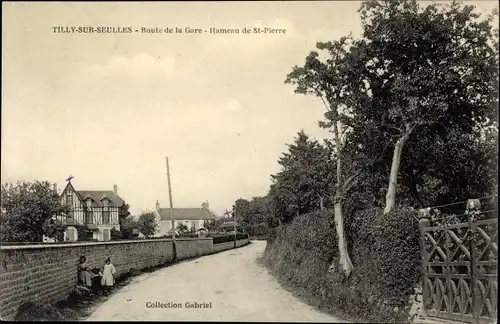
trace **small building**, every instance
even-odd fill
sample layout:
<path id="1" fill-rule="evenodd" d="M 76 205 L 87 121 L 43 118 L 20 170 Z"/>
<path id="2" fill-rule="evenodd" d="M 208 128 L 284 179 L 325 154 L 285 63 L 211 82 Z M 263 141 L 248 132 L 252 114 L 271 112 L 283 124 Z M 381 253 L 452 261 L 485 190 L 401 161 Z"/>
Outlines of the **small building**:
<path id="1" fill-rule="evenodd" d="M 65 223 L 69 226 L 83 226 L 92 231 L 92 237 L 100 241 L 107 241 L 111 239 L 111 229 L 120 230 L 119 219 L 120 210 L 125 206 L 125 201 L 117 194 L 117 187 L 115 184 L 112 190 L 76 190 L 69 180 L 67 185 L 60 196 L 62 204 L 69 207 L 69 211 L 66 217 Z M 66 233 L 66 237 L 74 237 L 75 233 Z"/>
<path id="2" fill-rule="evenodd" d="M 181 223 L 186 226 L 188 231 L 195 231 L 201 228 L 205 228 L 208 222 L 212 221 L 215 217 L 208 207 L 208 203 L 204 203 L 200 208 L 161 208 L 159 203 L 157 200 L 156 205 L 155 214 L 157 218 L 157 223 L 159 224 L 157 232 L 154 236 L 159 236 L 170 235 L 172 230 L 171 219 L 174 221 L 174 229 L 176 232 L 178 227 Z"/>
<path id="3" fill-rule="evenodd" d="M 243 227 L 236 222 L 234 221 L 227 221 L 229 222 L 225 222 L 218 227 L 217 230 L 219 232 L 227 232 L 234 233 L 236 227 L 236 231 L 240 233 L 243 233 L 244 231 Z"/>

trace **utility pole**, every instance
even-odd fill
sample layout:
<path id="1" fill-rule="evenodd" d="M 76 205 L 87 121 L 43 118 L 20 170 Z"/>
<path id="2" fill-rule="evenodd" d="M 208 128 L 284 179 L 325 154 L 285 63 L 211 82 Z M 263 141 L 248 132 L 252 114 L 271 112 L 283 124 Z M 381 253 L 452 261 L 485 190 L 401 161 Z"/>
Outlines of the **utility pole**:
<path id="1" fill-rule="evenodd" d="M 169 191 L 170 211 L 171 228 L 172 232 L 172 240 L 175 240 L 175 232 L 173 216 L 173 206 L 172 199 L 171 184 L 169 168 L 169 161 L 167 156 L 166 158 L 166 166 L 167 170 L 168 186 Z"/>
<path id="2" fill-rule="evenodd" d="M 236 249 L 237 233 L 237 229 L 236 218 L 235 211 L 233 211 L 233 215 L 234 227 L 234 246 Z"/>

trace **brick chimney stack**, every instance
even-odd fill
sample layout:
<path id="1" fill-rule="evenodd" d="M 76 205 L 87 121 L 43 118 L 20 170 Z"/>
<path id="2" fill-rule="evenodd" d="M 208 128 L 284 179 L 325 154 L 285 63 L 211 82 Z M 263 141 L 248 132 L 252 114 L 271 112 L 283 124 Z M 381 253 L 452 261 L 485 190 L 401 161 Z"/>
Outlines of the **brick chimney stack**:
<path id="1" fill-rule="evenodd" d="M 116 184 L 113 186 L 113 190 L 116 195 L 118 194 L 118 188 Z"/>
<path id="2" fill-rule="evenodd" d="M 159 211 L 160 209 L 160 204 L 158 200 L 156 202 L 156 210 Z"/>

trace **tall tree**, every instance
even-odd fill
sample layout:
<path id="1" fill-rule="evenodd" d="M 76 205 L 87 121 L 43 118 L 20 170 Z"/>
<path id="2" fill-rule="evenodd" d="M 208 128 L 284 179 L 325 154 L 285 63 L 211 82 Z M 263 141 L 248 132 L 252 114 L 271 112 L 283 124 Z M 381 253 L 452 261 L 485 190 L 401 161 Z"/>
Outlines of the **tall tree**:
<path id="1" fill-rule="evenodd" d="M 129 216 L 130 216 L 130 210 L 129 212 L 130 206 L 128 204 L 124 204 L 119 210 L 119 216 L 120 226 L 122 221 L 122 220 Z"/>
<path id="2" fill-rule="evenodd" d="M 131 215 L 129 210 L 130 206 L 128 204 L 124 204 L 119 210 L 119 219 L 120 231 L 122 232 L 122 236 L 123 234 L 124 224 L 126 228 L 127 225 L 130 225 L 130 222 L 124 221 Z M 128 231 L 126 235 L 125 237 L 128 237 Z"/>
<path id="3" fill-rule="evenodd" d="M 370 187 L 374 203 L 378 204 L 378 196 L 385 191 L 385 213 L 389 212 L 395 204 L 397 195 L 412 199 L 422 206 L 441 200 L 452 199 L 484 191 L 485 187 L 477 183 L 473 186 L 456 172 L 448 172 L 446 177 L 441 176 L 455 156 L 466 172 L 474 178 L 494 173 L 490 163 L 484 167 L 491 158 L 491 142 L 486 133 L 497 130 L 498 88 L 498 30 L 492 31 L 491 17 L 481 21 L 471 5 L 463 7 L 455 1 L 448 6 L 431 5 L 421 10 L 414 0 L 365 1 L 360 10 L 364 32 L 362 38 L 352 42 L 342 59 L 334 61 L 335 68 L 329 68 L 326 60 L 327 71 L 320 84 L 332 84 L 342 88 L 337 99 L 342 109 L 342 114 L 329 112 L 325 115 L 329 122 L 323 125 L 332 128 L 339 119 L 348 127 L 343 143 L 342 157 L 352 159 L 346 166 L 356 166 L 355 159 L 369 171 L 362 174 L 344 190 L 344 196 L 348 189 Z M 338 57 L 338 50 L 330 43 L 319 44 L 318 48 L 328 49 L 331 57 Z M 382 178 L 390 179 L 386 190 L 380 190 Z M 424 192 L 440 194 L 423 197 Z M 315 72 L 310 76 L 319 78 L 322 74 Z M 438 161 L 445 156 L 447 161 Z"/>
<path id="4" fill-rule="evenodd" d="M 266 216 L 269 212 L 269 198 L 266 196 L 262 197 L 253 197 L 249 205 L 249 215 L 246 220 L 246 225 L 255 225 L 260 224 L 265 222 Z"/>
<path id="5" fill-rule="evenodd" d="M 343 93 L 343 79 L 340 75 L 337 70 L 346 54 L 347 37 L 343 37 L 338 41 L 317 44 L 317 49 L 328 49 L 330 56 L 325 62 L 321 61 L 317 52 L 311 52 L 306 58 L 305 64 L 302 67 L 294 66 L 291 73 L 287 75 L 285 82 L 296 86 L 295 92 L 301 94 L 311 95 L 319 97 L 322 101 L 332 122 L 331 123 L 333 129 L 335 153 L 336 153 L 336 176 L 334 202 L 334 216 L 338 240 L 339 252 L 339 263 L 347 277 L 351 273 L 353 266 L 348 253 L 347 244 L 344 231 L 344 218 L 342 208 L 342 201 L 344 194 L 344 187 L 346 184 L 342 169 L 343 162 L 342 151 L 342 142 L 341 138 L 342 132 L 342 127 L 339 123 L 341 114 Z M 334 268 L 333 263 L 330 269 Z"/>
<path id="6" fill-rule="evenodd" d="M 282 221 L 287 222 L 291 220 L 297 215 L 320 209 L 329 203 L 330 194 L 334 180 L 334 173 L 330 167 L 332 160 L 332 151 L 330 146 L 320 144 L 317 140 L 311 139 L 304 131 L 300 131 L 292 144 L 288 144 L 288 152 L 283 153 L 278 162 L 281 166 L 281 170 L 276 174 L 271 176 L 274 186 L 273 195 L 270 199 L 275 200 L 274 205 L 279 204 L 283 207 L 280 217 Z M 254 206 L 261 201 L 254 201 Z M 257 208 L 264 208 L 263 205 Z"/>
<path id="7" fill-rule="evenodd" d="M 0 230 L 1 240 L 8 242 L 43 242 L 43 235 L 50 236 L 60 236 L 64 228 L 57 216 L 61 217 L 67 209 L 61 203 L 55 184 L 53 185 L 46 181 L 42 181 L 28 182 L 20 181 L 15 184 L 9 183 L 3 184 L 1 190 L 1 201 L 2 215 Z"/>
<path id="8" fill-rule="evenodd" d="M 245 225 L 248 221 L 249 215 L 250 209 L 249 211 L 250 203 L 248 200 L 242 198 L 238 198 L 240 199 L 236 200 L 232 210 L 232 213 L 235 218 L 235 222 L 236 221 L 240 224 Z"/>
<path id="9" fill-rule="evenodd" d="M 498 52 L 493 46 L 495 42 L 491 18 L 481 20 L 473 6 L 463 6 L 454 1 L 449 6 L 430 5 L 421 9 L 415 0 L 391 0 L 387 1 L 365 1 L 360 9 L 363 28 L 363 38 L 357 41 L 351 49 L 350 76 L 346 83 L 347 92 L 351 92 L 353 100 L 368 99 L 369 105 L 353 104 L 354 118 L 360 118 L 365 121 L 374 115 L 367 109 L 378 110 L 377 122 L 389 128 L 387 139 L 393 139 L 393 151 L 384 212 L 388 213 L 395 206 L 399 172 L 404 150 L 410 138 L 419 134 L 446 133 L 451 129 L 470 134 L 477 133 L 478 125 L 482 128 L 495 124 L 496 107 L 498 102 Z"/>

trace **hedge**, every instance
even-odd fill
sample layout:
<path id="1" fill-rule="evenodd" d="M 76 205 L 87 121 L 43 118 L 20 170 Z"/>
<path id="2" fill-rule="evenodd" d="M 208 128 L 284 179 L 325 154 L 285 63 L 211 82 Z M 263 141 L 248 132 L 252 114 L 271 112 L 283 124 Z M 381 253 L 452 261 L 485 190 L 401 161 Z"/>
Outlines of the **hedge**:
<path id="1" fill-rule="evenodd" d="M 263 258 L 266 264 L 276 275 L 293 289 L 303 292 L 312 304 L 337 315 L 343 315 L 353 318 L 357 321 L 382 322 L 408 322 L 409 298 L 420 279 L 419 234 L 416 212 L 410 209 L 399 208 L 384 216 L 381 209 L 371 209 L 358 212 L 345 219 L 345 228 L 351 260 L 355 269 L 347 279 L 338 268 L 331 272 L 327 272 L 331 263 L 338 264 L 337 238 L 333 221 L 333 211 L 315 212 L 296 217 L 291 223 L 276 228 L 276 237 L 269 241 Z"/>
<path id="2" fill-rule="evenodd" d="M 258 236 L 262 237 L 267 236 L 268 230 L 268 228 L 267 223 L 257 223 L 259 224 L 247 225 L 246 224 L 245 229 L 249 236 Z"/>

